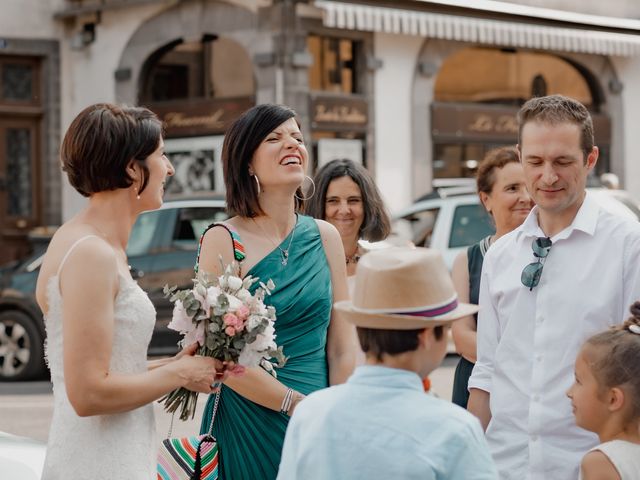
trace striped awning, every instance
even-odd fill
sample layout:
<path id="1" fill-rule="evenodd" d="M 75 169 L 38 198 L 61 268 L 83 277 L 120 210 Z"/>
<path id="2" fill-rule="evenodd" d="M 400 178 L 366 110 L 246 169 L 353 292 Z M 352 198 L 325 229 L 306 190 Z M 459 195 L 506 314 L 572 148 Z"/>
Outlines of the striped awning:
<path id="1" fill-rule="evenodd" d="M 506 47 L 513 47 L 618 56 L 633 56 L 640 55 L 640 35 L 593 30 L 540 25 L 518 21 L 506 21 L 383 7 L 323 0 L 316 0 L 315 5 L 325 10 L 324 25 L 331 28 L 414 35 L 432 38 Z"/>

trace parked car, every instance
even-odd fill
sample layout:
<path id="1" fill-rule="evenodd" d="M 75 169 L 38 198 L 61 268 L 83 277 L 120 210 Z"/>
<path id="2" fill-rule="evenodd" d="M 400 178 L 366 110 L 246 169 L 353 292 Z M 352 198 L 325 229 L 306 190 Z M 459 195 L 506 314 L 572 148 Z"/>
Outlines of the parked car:
<path id="1" fill-rule="evenodd" d="M 451 268 L 454 260 L 459 252 L 495 231 L 491 220 L 479 201 L 478 194 L 468 192 L 469 188 L 462 187 L 442 188 L 427 196 L 393 215 L 393 233 L 401 238 L 411 241 L 417 246 L 434 248 L 440 250 L 448 267 Z M 626 191 L 600 188 L 588 188 L 590 192 L 603 208 L 613 213 L 640 221 L 640 207 Z"/>
<path id="2" fill-rule="evenodd" d="M 171 318 L 172 304 L 163 296 L 162 289 L 165 284 L 188 287 L 191 283 L 199 235 L 211 223 L 226 219 L 225 202 L 220 198 L 169 200 L 158 210 L 141 214 L 133 228 L 127 249 L 132 276 L 148 294 L 157 309 L 157 322 L 149 348 L 149 355 L 174 354 L 177 350 L 178 334 L 166 328 Z M 44 346 L 45 332 L 42 314 L 35 300 L 35 286 L 44 252 L 40 252 L 23 261 L 0 271 L 0 381 L 23 380 L 43 377 L 46 373 L 44 358 Z"/>
<path id="3" fill-rule="evenodd" d="M 26 438 L 13 435 L 0 431 L 0 470 L 2 479 L 39 480 L 41 477 L 46 454 L 46 445 L 42 442 Z"/>

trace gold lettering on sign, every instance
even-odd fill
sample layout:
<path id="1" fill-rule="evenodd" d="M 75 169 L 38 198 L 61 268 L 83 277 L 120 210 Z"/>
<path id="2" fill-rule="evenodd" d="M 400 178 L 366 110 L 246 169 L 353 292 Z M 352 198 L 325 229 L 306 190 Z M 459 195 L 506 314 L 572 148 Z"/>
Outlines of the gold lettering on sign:
<path id="1" fill-rule="evenodd" d="M 221 120 L 224 114 L 224 109 L 219 109 L 210 115 L 196 116 L 188 116 L 180 112 L 170 112 L 165 115 L 164 118 L 167 128 L 184 128 L 197 127 L 220 128 L 224 128 L 224 122 Z"/>
<path id="2" fill-rule="evenodd" d="M 518 125 L 516 117 L 509 115 L 500 115 L 496 121 L 495 131 L 502 133 L 518 133 Z"/>
<path id="3" fill-rule="evenodd" d="M 367 124 L 367 116 L 356 107 L 338 106 L 327 107 L 326 105 L 316 105 L 314 120 L 316 122 L 336 123 L 357 124 Z"/>
<path id="4" fill-rule="evenodd" d="M 488 132 L 493 130 L 493 123 L 492 119 L 487 115 L 481 114 L 476 116 L 473 122 L 468 126 L 468 130 L 476 132 Z"/>
<path id="5" fill-rule="evenodd" d="M 490 133 L 518 133 L 518 125 L 516 117 L 509 115 L 500 115 L 495 118 L 485 114 L 478 114 L 468 126 L 468 130 L 473 132 Z"/>

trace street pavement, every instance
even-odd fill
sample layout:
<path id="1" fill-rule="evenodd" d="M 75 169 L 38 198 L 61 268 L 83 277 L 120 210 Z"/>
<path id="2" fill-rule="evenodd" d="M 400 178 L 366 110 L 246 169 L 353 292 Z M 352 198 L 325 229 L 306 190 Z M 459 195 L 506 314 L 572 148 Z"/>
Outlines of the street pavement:
<path id="1" fill-rule="evenodd" d="M 48 434 L 53 408 L 53 398 L 50 382 L 20 382 L 18 383 L 0 383 L 0 431 L 31 438 L 46 442 Z M 440 368 L 433 372 L 430 376 L 433 391 L 441 398 L 450 400 L 455 367 L 458 361 L 458 356 L 447 356 Z M 172 436 L 183 436 L 192 435 L 199 431 L 199 423 L 206 400 L 206 395 L 200 395 L 195 418 L 186 422 L 182 422 L 176 417 L 173 428 Z M 154 403 L 158 440 L 166 438 L 171 421 L 171 415 L 165 412 L 159 403 Z"/>

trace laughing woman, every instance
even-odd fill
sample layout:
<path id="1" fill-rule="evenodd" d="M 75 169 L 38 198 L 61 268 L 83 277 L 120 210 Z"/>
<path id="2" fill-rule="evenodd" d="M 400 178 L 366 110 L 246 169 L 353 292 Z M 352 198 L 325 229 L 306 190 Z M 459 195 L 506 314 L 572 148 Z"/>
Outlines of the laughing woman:
<path id="1" fill-rule="evenodd" d="M 308 163 L 308 155 L 301 132 L 293 111 L 285 107 L 273 105 L 259 105 L 244 113 L 230 128 L 225 137 L 222 156 L 228 210 L 233 217 L 222 224 L 215 224 L 206 231 L 201 241 L 199 269 L 219 275 L 222 264 L 239 261 L 241 276 L 251 275 L 265 282 L 271 278 L 276 287 L 265 302 L 276 308 L 276 341 L 288 358 L 287 364 L 277 372 L 277 379 L 260 368 L 248 369 L 243 376 L 227 378 L 221 389 L 219 404 L 213 426 L 221 451 L 220 471 L 222 480 L 275 479 L 288 420 L 299 401 L 311 392 L 346 380 L 354 367 L 354 330 L 333 314 L 332 304 L 347 297 L 346 274 L 343 249 L 339 234 L 331 224 L 299 214 L 303 199 L 301 189 Z M 212 394 L 205 409 L 201 430 L 208 432 L 215 398 Z"/>

